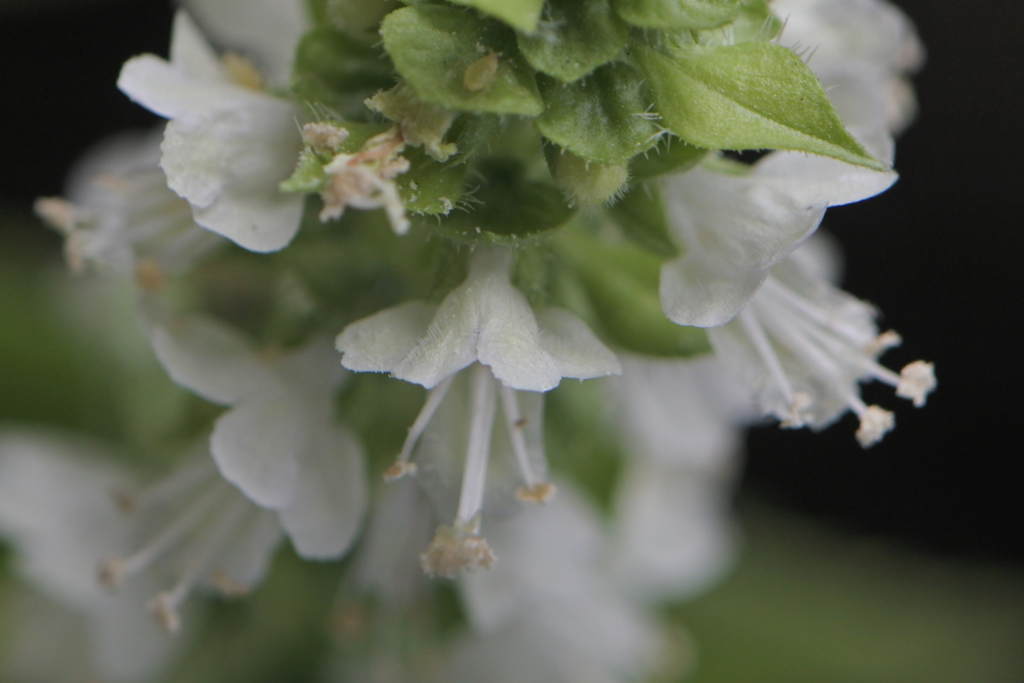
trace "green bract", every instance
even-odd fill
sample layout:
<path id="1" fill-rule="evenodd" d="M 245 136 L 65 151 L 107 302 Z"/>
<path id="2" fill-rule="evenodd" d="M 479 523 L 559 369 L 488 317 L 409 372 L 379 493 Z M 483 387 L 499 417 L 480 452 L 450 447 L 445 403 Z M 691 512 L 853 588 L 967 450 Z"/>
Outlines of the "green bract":
<path id="1" fill-rule="evenodd" d="M 333 28 L 322 27 L 314 29 L 305 35 L 299 45 L 294 66 L 293 91 L 300 101 L 313 107 L 325 107 L 338 114 L 351 118 L 363 119 L 368 113 L 362 103 L 363 98 L 382 88 L 389 87 L 393 82 L 393 76 L 389 65 L 381 59 L 381 51 L 360 44 Z"/>
<path id="2" fill-rule="evenodd" d="M 631 24 L 645 28 L 668 29 L 681 28 L 694 29 L 713 28 L 730 22 L 738 12 L 739 0 L 613 0 L 613 6 L 618 15 Z"/>
<path id="3" fill-rule="evenodd" d="M 421 150 L 406 149 L 402 154 L 410 161 L 410 170 L 396 178 L 402 201 L 409 212 L 420 214 L 448 214 L 463 195 L 463 180 L 466 170 L 466 166 L 455 162 L 437 163 Z"/>
<path id="4" fill-rule="evenodd" d="M 544 137 L 579 156 L 602 163 L 611 164 L 622 162 L 652 147 L 657 140 L 659 128 L 644 116 L 648 105 L 642 93 L 643 74 L 623 62 L 603 66 L 592 74 L 573 83 L 566 84 L 548 77 L 541 77 L 540 85 L 545 104 L 545 111 L 536 121 L 537 128 Z"/>
<path id="5" fill-rule="evenodd" d="M 630 162 L 630 175 L 632 180 L 643 180 L 670 173 L 681 173 L 692 169 L 706 157 L 709 150 L 691 145 L 671 135 L 667 134 L 661 137 L 656 146 L 643 155 L 634 157 Z"/>
<path id="6" fill-rule="evenodd" d="M 609 208 L 609 213 L 618 224 L 626 236 L 639 245 L 665 258 L 673 258 L 680 254 L 679 248 L 670 237 L 668 221 L 660 187 L 656 182 L 640 183 L 630 190 L 624 197 Z"/>
<path id="7" fill-rule="evenodd" d="M 626 44 L 628 39 L 628 28 L 610 9 L 608 0 L 594 0 L 587 2 L 576 0 L 550 0 L 548 13 L 535 34 L 518 34 L 519 47 L 530 65 L 539 71 L 566 82 L 571 82 L 584 76 L 594 69 L 615 57 Z"/>
<path id="8" fill-rule="evenodd" d="M 471 197 L 467 210 L 454 212 L 445 217 L 436 229 L 457 241 L 473 243 L 481 239 L 493 241 L 493 237 L 528 237 L 564 225 L 574 214 L 564 203 L 560 192 L 552 185 L 527 179 L 522 162 L 513 158 L 491 158 L 481 161 L 478 170 L 481 184 L 471 190 Z"/>
<path id="9" fill-rule="evenodd" d="M 502 20 L 511 26 L 524 31 L 531 32 L 536 29 L 541 10 L 544 4 L 544 0 L 451 0 L 457 4 L 473 7 L 485 13 Z"/>
<path id="10" fill-rule="evenodd" d="M 576 231 L 564 231 L 558 234 L 554 242 L 558 254 L 575 272 L 582 281 L 601 329 L 608 340 L 629 351 L 660 357 L 686 357 L 709 352 L 710 348 L 704 329 L 676 325 L 668 321 L 662 310 L 658 290 L 662 258 L 631 243 L 604 243 Z"/>
<path id="11" fill-rule="evenodd" d="M 385 49 L 392 59 L 398 72 L 424 101 L 458 111 L 535 116 L 541 113 L 543 105 L 532 71 L 517 51 L 514 32 L 499 22 L 482 18 L 471 12 L 448 6 L 423 4 L 398 10 L 386 16 L 380 27 Z M 481 60 L 496 59 L 496 68 L 491 72 Z"/>
<path id="12" fill-rule="evenodd" d="M 655 102 L 665 124 L 687 142 L 710 149 L 790 149 L 828 156 L 854 164 L 885 170 L 886 166 L 869 155 L 846 130 L 815 76 L 795 53 L 776 44 L 756 42 L 724 47 L 685 47 L 672 56 L 648 47 L 637 49 L 636 55 L 649 79 Z"/>

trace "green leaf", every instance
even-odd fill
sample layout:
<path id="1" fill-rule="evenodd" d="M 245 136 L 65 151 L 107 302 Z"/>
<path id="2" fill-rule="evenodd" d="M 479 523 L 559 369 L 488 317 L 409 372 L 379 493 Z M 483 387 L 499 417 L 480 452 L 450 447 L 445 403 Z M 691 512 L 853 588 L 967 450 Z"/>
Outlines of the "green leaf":
<path id="1" fill-rule="evenodd" d="M 672 56 L 647 48 L 637 50 L 636 55 L 648 77 L 658 109 L 666 126 L 687 142 L 711 149 L 789 149 L 832 157 L 851 163 L 882 170 L 887 168 L 869 155 L 845 129 L 816 77 L 797 55 L 788 49 L 772 43 L 748 43 L 722 47 L 689 47 Z"/>
<path id="2" fill-rule="evenodd" d="M 565 230 L 558 233 L 554 240 L 558 255 L 571 265 L 582 280 L 605 337 L 626 350 L 659 357 L 686 357 L 709 352 L 710 348 L 704 329 L 675 325 L 666 318 L 661 307 L 659 292 L 660 271 L 663 259 L 629 242 L 605 243 L 578 231 Z"/>
<path id="3" fill-rule="evenodd" d="M 407 211 L 416 214 L 449 214 L 463 194 L 463 181 L 466 171 L 466 165 L 456 162 L 440 163 L 432 159 L 420 149 L 407 149 L 402 154 L 410 161 L 410 170 L 396 178 L 401 197 Z"/>
<path id="4" fill-rule="evenodd" d="M 314 107 L 325 107 L 346 118 L 363 118 L 368 113 L 362 103 L 365 97 L 383 88 L 391 87 L 394 79 L 390 67 L 381 57 L 381 51 L 357 43 L 343 33 L 327 27 L 313 29 L 304 36 L 298 45 L 293 75 L 293 91 L 299 100 Z"/>
<path id="5" fill-rule="evenodd" d="M 667 215 L 660 187 L 657 183 L 647 182 L 635 186 L 620 200 L 608 209 L 609 213 L 627 237 L 640 246 L 666 259 L 674 258 L 681 253 L 670 237 Z"/>
<path id="6" fill-rule="evenodd" d="M 450 6 L 423 4 L 398 10 L 386 16 L 381 28 L 385 50 L 391 57 L 397 70 L 424 101 L 459 111 L 536 116 L 543 110 L 543 102 L 537 89 L 533 73 L 517 50 L 514 33 L 502 24 Z"/>
<path id="7" fill-rule="evenodd" d="M 614 14 L 610 11 L 609 0 L 591 0 L 587 2 L 576 0 L 551 0 L 545 20 L 535 34 L 518 34 L 519 47 L 527 61 L 537 70 L 566 82 L 575 81 L 615 57 L 628 41 L 628 27 Z"/>
<path id="8" fill-rule="evenodd" d="M 563 202 L 561 192 L 551 184 L 527 180 L 522 162 L 513 158 L 490 158 L 483 161 L 477 170 L 483 177 L 482 183 L 472 195 L 472 202 L 467 204 L 466 211 L 456 211 L 444 218 L 437 229 L 444 234 L 460 241 L 476 242 L 481 236 L 485 239 L 515 237 L 528 237 L 564 225 L 574 214 Z"/>
<path id="9" fill-rule="evenodd" d="M 681 173 L 689 170 L 694 167 L 705 158 L 709 150 L 689 144 L 674 136 L 666 134 L 662 136 L 654 148 L 642 156 L 636 156 L 630 162 L 630 175 L 632 181 L 639 181 L 671 173 Z"/>
<path id="10" fill-rule="evenodd" d="M 543 136 L 580 157 L 606 164 L 620 163 L 654 146 L 659 130 L 657 125 L 644 116 L 649 104 L 643 96 L 643 74 L 633 67 L 622 62 L 603 66 L 592 74 L 573 83 L 566 84 L 549 77 L 540 77 L 540 86 L 546 109 L 534 122 Z"/>
<path id="11" fill-rule="evenodd" d="M 455 3 L 475 8 L 484 13 L 492 16 L 503 21 L 507 24 L 522 31 L 532 32 L 536 30 L 544 0 L 451 0 Z"/>
<path id="12" fill-rule="evenodd" d="M 635 26 L 646 28 L 667 29 L 680 28 L 695 29 L 712 28 L 728 23 L 737 15 L 740 0 L 612 0 L 615 12 L 627 22 Z"/>

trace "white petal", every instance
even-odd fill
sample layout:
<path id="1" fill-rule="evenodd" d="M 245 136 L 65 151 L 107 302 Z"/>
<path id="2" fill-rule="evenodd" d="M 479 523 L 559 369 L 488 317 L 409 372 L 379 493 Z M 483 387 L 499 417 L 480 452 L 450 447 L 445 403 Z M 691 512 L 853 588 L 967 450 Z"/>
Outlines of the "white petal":
<path id="1" fill-rule="evenodd" d="M 622 369 L 614 353 L 601 343 L 587 325 L 572 313 L 559 308 L 549 307 L 536 316 L 541 334 L 540 342 L 542 347 L 553 359 L 562 377 L 584 379 L 619 374 Z"/>
<path id="2" fill-rule="evenodd" d="M 661 270 L 659 288 L 662 308 L 668 318 L 677 324 L 701 327 L 714 327 L 725 323 L 738 313 L 760 287 L 767 275 L 767 270 L 754 267 L 743 268 L 738 264 L 697 253 L 693 253 L 664 263 Z"/>
<path id="3" fill-rule="evenodd" d="M 284 536 L 278 516 L 270 511 L 260 511 L 218 556 L 216 570 L 223 571 L 232 582 L 246 588 L 251 588 L 260 583 L 268 570 L 274 554 Z"/>
<path id="4" fill-rule="evenodd" d="M 221 48 L 238 52 L 253 59 L 264 74 L 269 84 L 276 87 L 287 87 L 291 78 L 292 64 L 299 39 L 310 26 L 302 0 L 187 0 L 185 4 L 194 14 L 207 33 Z"/>
<path id="5" fill-rule="evenodd" d="M 209 44 L 187 11 L 180 10 L 175 14 L 170 51 L 170 61 L 173 66 L 187 76 L 198 79 L 227 81 L 222 64 L 213 48 Z"/>
<path id="6" fill-rule="evenodd" d="M 308 446 L 310 438 L 308 424 L 294 396 L 284 391 L 262 386 L 261 391 L 245 397 L 230 411 L 217 420 L 211 439 L 211 452 L 223 477 L 237 486 L 247 497 L 260 506 L 279 510 L 293 502 L 299 474 L 299 456 Z"/>
<path id="7" fill-rule="evenodd" d="M 752 176 L 777 186 L 772 189 L 785 194 L 796 205 L 819 205 L 836 206 L 860 201 L 876 195 L 888 189 L 897 179 L 898 175 L 892 171 L 881 172 L 849 164 L 830 158 L 796 152 L 777 151 L 765 156 L 756 166 Z"/>
<path id="8" fill-rule="evenodd" d="M 368 488 L 364 466 L 364 455 L 358 443 L 344 431 L 330 427 L 326 433 L 322 433 L 300 459 L 300 472 L 293 501 L 279 513 L 281 522 L 291 538 L 297 553 L 307 559 L 332 559 L 340 557 L 348 550 L 362 523 L 368 499 Z"/>
<path id="9" fill-rule="evenodd" d="M 393 372 L 415 347 L 419 339 L 424 336 L 437 308 L 420 301 L 412 301 L 390 308 L 348 325 L 337 338 L 336 349 L 344 354 L 341 362 L 344 367 L 354 371 Z"/>
<path id="10" fill-rule="evenodd" d="M 117 85 L 129 98 L 164 118 L 195 117 L 203 116 L 218 110 L 243 109 L 255 102 L 272 98 L 227 82 L 192 77 L 165 60 L 152 54 L 146 54 L 129 59 L 121 70 Z"/>
<path id="11" fill-rule="evenodd" d="M 495 376 L 507 386 L 520 390 L 546 391 L 556 386 L 561 378 L 555 363 L 540 344 L 537 322 L 526 298 L 509 282 L 510 253 L 505 249 L 481 249 L 473 254 L 470 274 L 466 281 L 447 296 L 437 311 L 425 337 L 394 372 L 396 377 L 432 387 L 445 377 L 467 366 L 476 360 L 490 367 Z"/>
<path id="12" fill-rule="evenodd" d="M 244 337 L 231 327 L 211 318 L 193 317 L 171 321 L 167 324 L 151 326 L 150 336 L 156 355 L 174 381 L 213 402 L 226 405 L 236 402 L 258 382 L 267 381 L 268 376 Z"/>
<path id="13" fill-rule="evenodd" d="M 173 656 L 184 644 L 181 639 L 170 638 L 162 631 L 146 608 L 147 601 L 153 596 L 155 587 L 138 584 L 133 580 L 132 584 L 124 587 L 118 595 L 109 596 L 102 609 L 90 612 L 90 634 L 93 644 L 95 667 L 102 680 L 114 683 L 136 683 L 142 680 L 151 680 L 155 674 L 168 666 Z"/>
<path id="14" fill-rule="evenodd" d="M 168 177 L 168 185 L 193 205 L 195 219 L 198 224 L 235 242 L 246 249 L 259 252 L 277 251 L 287 245 L 298 231 L 303 209 L 303 196 L 280 192 L 278 185 L 292 173 L 301 145 L 301 137 L 295 123 L 300 114 L 290 103 L 270 97 L 260 97 L 245 106 L 219 110 L 197 120 L 181 119 L 170 122 L 166 128 L 161 165 Z"/>

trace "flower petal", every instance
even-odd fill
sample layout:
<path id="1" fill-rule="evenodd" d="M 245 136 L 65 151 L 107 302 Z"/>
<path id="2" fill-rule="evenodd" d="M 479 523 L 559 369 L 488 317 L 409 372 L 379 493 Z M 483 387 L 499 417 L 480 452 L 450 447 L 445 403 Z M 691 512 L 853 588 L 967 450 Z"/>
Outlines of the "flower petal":
<path id="1" fill-rule="evenodd" d="M 309 445 L 309 426 L 300 407 L 290 393 L 264 386 L 260 391 L 247 396 L 240 400 L 233 409 L 217 420 L 210 442 L 212 455 L 223 477 L 236 485 L 247 497 L 260 506 L 280 510 L 293 502 L 299 475 L 299 456 Z"/>
<path id="2" fill-rule="evenodd" d="M 549 307 L 536 316 L 541 333 L 540 342 L 542 347 L 553 359 L 562 377 L 585 379 L 620 374 L 623 369 L 614 353 L 601 343 L 587 325 L 576 316 L 564 309 Z"/>
<path id="3" fill-rule="evenodd" d="M 174 381 L 212 402 L 228 406 L 238 400 L 258 382 L 267 381 L 268 376 L 244 337 L 229 326 L 209 318 L 194 317 L 172 321 L 165 325 L 151 325 L 150 338 L 157 357 Z"/>
<path id="4" fill-rule="evenodd" d="M 300 472 L 293 501 L 279 513 L 281 522 L 291 538 L 297 553 L 307 559 L 333 559 L 341 556 L 348 550 L 362 523 L 368 501 L 368 490 L 362 449 L 356 441 L 343 430 L 331 428 L 304 452 L 300 462 Z"/>
<path id="5" fill-rule="evenodd" d="M 278 185 L 292 173 L 301 145 L 301 138 L 295 123 L 299 112 L 289 103 L 269 97 L 262 97 L 245 107 L 220 110 L 198 120 L 179 119 L 168 123 L 165 135 L 161 165 L 167 175 L 169 186 L 193 205 L 195 221 L 200 225 L 231 240 L 250 251 L 265 252 L 276 251 L 287 245 L 298 231 L 303 209 L 303 196 L 281 192 Z"/>
<path id="6" fill-rule="evenodd" d="M 419 339 L 424 336 L 437 308 L 420 301 L 411 301 L 377 313 L 347 326 L 337 338 L 336 349 L 344 354 L 341 362 L 344 367 L 354 371 L 391 372 L 398 367 L 416 346 Z"/>

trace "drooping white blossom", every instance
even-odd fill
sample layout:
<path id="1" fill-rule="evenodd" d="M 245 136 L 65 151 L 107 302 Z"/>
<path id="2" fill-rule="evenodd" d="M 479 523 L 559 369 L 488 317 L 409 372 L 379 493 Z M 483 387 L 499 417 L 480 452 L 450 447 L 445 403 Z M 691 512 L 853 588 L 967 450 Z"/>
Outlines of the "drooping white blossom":
<path id="1" fill-rule="evenodd" d="M 224 323 L 203 317 L 161 319 L 158 315 L 148 321 L 150 337 L 157 356 L 174 381 L 213 403 L 231 407 L 216 422 L 209 446 L 221 474 L 259 506 L 276 511 L 300 556 L 319 559 L 337 558 L 346 552 L 360 527 L 367 502 L 364 456 L 359 443 L 333 419 L 333 396 L 345 377 L 327 340 L 314 340 L 296 351 L 256 350 L 244 336 Z"/>
<path id="2" fill-rule="evenodd" d="M 175 19 L 170 62 L 151 54 L 131 58 L 123 68 L 117 85 L 132 99 L 169 120 L 165 130 L 160 164 L 167 177 L 169 187 L 189 202 L 196 223 L 252 251 L 265 252 L 279 250 L 290 242 L 298 229 L 303 209 L 303 197 L 281 192 L 277 185 L 291 175 L 302 144 L 297 121 L 303 117 L 299 107 L 264 90 L 257 70 L 242 57 L 230 53 L 222 59 L 213 51 L 188 14 L 180 10 Z M 256 10 L 234 4 L 244 14 Z M 284 65 L 273 65 L 270 73 L 278 73 Z"/>
<path id="3" fill-rule="evenodd" d="M 87 264 L 133 276 L 137 285 L 150 292 L 160 289 L 168 275 L 177 275 L 187 270 L 202 256 L 226 241 L 195 224 L 189 204 L 167 187 L 167 180 L 160 166 L 160 133 L 125 133 L 101 143 L 83 158 L 69 176 L 66 199 L 49 197 L 36 200 L 36 211 L 45 221 L 64 235 L 66 257 L 72 272 L 81 272 Z"/>
<path id="4" fill-rule="evenodd" d="M 488 476 L 492 452 L 499 448 L 509 451 L 520 478 L 514 496 L 522 501 L 544 502 L 555 489 L 546 481 L 541 431 L 541 393 L 555 387 L 564 376 L 582 379 L 616 374 L 620 369 L 617 359 L 578 318 L 561 309 L 548 309 L 536 316 L 523 295 L 510 283 L 511 254 L 504 248 L 479 248 L 472 256 L 468 278 L 436 307 L 417 300 L 386 310 L 348 326 L 338 337 L 337 348 L 343 352 L 342 365 L 354 371 L 388 372 L 397 378 L 423 385 L 430 391 L 423 409 L 412 426 L 396 463 L 385 475 L 390 479 L 417 472 L 428 480 L 442 509 L 447 509 L 461 453 L 466 454 L 454 526 L 442 527 L 422 558 L 427 573 L 453 577 L 463 568 L 491 566 L 495 557 L 479 532 L 487 482 L 505 478 Z M 429 467 L 422 467 L 410 461 L 417 446 Z M 495 431 L 495 418 L 500 400 L 503 418 Z"/>
<path id="5" fill-rule="evenodd" d="M 936 385 L 933 364 L 917 361 L 906 366 L 899 374 L 879 364 L 876 359 L 886 350 L 901 343 L 899 335 L 891 331 L 880 334 L 875 323 L 876 309 L 830 284 L 824 243 L 818 239 L 807 242 L 786 260 L 773 267 L 762 288 L 740 314 L 728 324 L 707 331 L 716 355 L 738 375 L 764 413 L 776 416 L 784 427 L 824 428 L 850 409 L 862 420 L 856 436 L 864 448 L 874 444 L 896 425 L 892 413 L 877 406 L 866 406 L 861 399 L 857 382 L 878 380 L 895 388 L 897 395 L 922 406 Z"/>
<path id="6" fill-rule="evenodd" d="M 613 503 L 613 549 L 610 566 L 622 592 L 644 600 L 679 599 L 696 594 L 721 577 L 736 556 L 736 541 L 729 506 L 742 443 L 742 423 L 755 417 L 749 399 L 717 359 L 677 360 L 624 356 L 622 375 L 611 382 L 615 410 L 626 456 Z"/>

